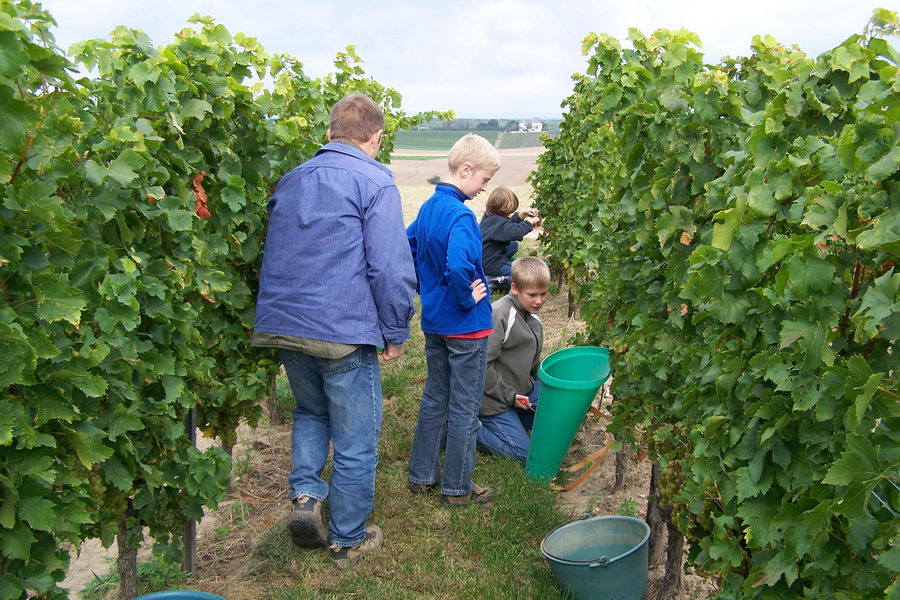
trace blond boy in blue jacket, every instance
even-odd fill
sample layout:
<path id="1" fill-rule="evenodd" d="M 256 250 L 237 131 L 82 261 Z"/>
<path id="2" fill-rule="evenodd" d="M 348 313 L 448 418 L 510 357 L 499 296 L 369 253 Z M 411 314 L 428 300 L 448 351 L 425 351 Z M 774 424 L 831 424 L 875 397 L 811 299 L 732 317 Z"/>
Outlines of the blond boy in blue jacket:
<path id="1" fill-rule="evenodd" d="M 471 479 L 475 464 L 476 434 L 479 424 L 477 417 L 484 388 L 488 338 L 492 330 L 491 305 L 487 298 L 486 279 L 482 265 L 482 247 L 480 231 L 475 214 L 463 203 L 483 191 L 500 166 L 499 153 L 486 139 L 470 133 L 456 142 L 448 155 L 449 177 L 436 185 L 434 193 L 421 207 L 416 219 L 406 230 L 415 265 L 422 305 L 422 329 L 425 334 L 425 351 L 428 373 L 417 422 L 409 464 L 410 490 L 416 494 L 440 488 L 443 503 L 452 506 L 487 502 L 493 495 L 492 489 L 474 484 Z M 439 459 L 444 449 L 443 470 Z"/>

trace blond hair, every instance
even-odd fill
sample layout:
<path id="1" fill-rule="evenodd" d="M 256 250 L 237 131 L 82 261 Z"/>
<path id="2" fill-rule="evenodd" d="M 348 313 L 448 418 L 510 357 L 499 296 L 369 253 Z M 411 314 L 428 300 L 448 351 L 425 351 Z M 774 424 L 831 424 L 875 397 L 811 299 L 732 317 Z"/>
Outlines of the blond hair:
<path id="1" fill-rule="evenodd" d="M 544 261 L 536 257 L 524 257 L 513 261 L 511 268 L 511 272 L 512 282 L 519 290 L 523 290 L 529 287 L 548 288 L 550 283 L 550 272 L 548 267 Z"/>
<path id="2" fill-rule="evenodd" d="M 474 169 L 495 170 L 500 169 L 500 156 L 495 147 L 483 137 L 473 133 L 469 133 L 457 140 L 452 147 L 448 155 L 448 163 L 451 173 L 455 173 L 464 163 L 469 163 Z"/>
<path id="3" fill-rule="evenodd" d="M 376 131 L 384 129 L 384 118 L 383 113 L 376 103 L 368 97 L 360 93 L 352 93 L 339 100 L 333 107 L 330 114 L 330 129 L 332 139 L 341 138 L 347 138 L 355 142 L 363 143 L 369 140 Z"/>
<path id="4" fill-rule="evenodd" d="M 519 201 L 515 193 L 509 187 L 501 186 L 492 191 L 486 203 L 485 210 L 485 214 L 492 215 L 508 216 L 517 210 L 519 205 Z"/>

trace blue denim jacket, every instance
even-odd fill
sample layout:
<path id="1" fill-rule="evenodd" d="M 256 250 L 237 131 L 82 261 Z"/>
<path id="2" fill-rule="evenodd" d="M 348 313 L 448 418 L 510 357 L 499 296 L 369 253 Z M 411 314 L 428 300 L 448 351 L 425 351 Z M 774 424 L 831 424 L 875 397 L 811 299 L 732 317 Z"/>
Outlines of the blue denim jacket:
<path id="1" fill-rule="evenodd" d="M 463 202 L 468 199 L 460 189 L 448 183 L 438 183 L 432 196 L 421 207 L 416 219 L 407 229 L 407 235 L 414 259 L 422 305 L 422 330 L 426 333 L 444 335 L 463 334 L 492 328 L 491 306 L 489 296 L 476 304 L 472 296 L 471 282 L 478 278 L 488 284 L 482 265 L 482 244 L 480 230 L 474 214 Z"/>
<path id="2" fill-rule="evenodd" d="M 260 276 L 254 328 L 257 332 L 272 333 L 339 343 L 382 346 L 387 342 L 398 346 L 408 338 L 416 283 L 413 261 L 405 236 L 400 196 L 391 171 L 354 146 L 332 141 L 322 147 L 315 157 L 295 168 L 280 180 L 268 205 L 269 221 Z"/>

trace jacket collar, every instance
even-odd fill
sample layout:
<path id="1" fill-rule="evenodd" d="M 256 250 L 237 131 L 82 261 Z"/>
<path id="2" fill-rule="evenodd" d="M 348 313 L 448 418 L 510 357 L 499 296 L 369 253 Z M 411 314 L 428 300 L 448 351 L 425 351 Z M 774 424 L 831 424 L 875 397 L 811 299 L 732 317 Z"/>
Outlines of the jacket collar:
<path id="1" fill-rule="evenodd" d="M 527 317 L 533 317 L 540 321 L 538 316 L 533 314 L 526 310 L 524 308 L 519 301 L 516 296 L 509 292 L 508 296 L 511 302 L 516 309 L 522 316 Z"/>
<path id="2" fill-rule="evenodd" d="M 316 154 L 317 156 L 327 151 L 332 151 L 355 157 L 375 166 L 376 166 L 388 174 L 393 178 L 393 173 L 389 168 L 370 157 L 364 152 L 354 143 L 350 140 L 338 138 L 321 147 Z"/>
<path id="3" fill-rule="evenodd" d="M 464 202 L 470 198 L 458 187 L 450 183 L 444 182 L 438 182 L 436 185 L 436 191 L 442 192 L 442 193 L 456 198 L 463 202 Z"/>

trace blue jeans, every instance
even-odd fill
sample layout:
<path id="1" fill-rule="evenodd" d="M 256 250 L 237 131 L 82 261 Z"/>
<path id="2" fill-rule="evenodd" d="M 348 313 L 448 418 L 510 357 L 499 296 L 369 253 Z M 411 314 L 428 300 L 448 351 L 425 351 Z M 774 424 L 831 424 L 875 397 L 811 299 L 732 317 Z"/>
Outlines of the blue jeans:
<path id="1" fill-rule="evenodd" d="M 365 537 L 366 520 L 374 505 L 375 472 L 378 461 L 377 448 L 382 418 L 380 370 L 375 349 L 371 346 L 361 346 L 348 356 L 338 359 L 324 359 L 296 351 L 280 350 L 279 355 L 284 365 L 296 402 L 292 434 L 292 470 L 288 478 L 290 500 L 305 495 L 321 501 L 329 498 L 329 519 L 328 528 L 332 544 L 349 547 L 361 543 Z M 329 440 L 333 448 L 333 467 L 330 486 L 321 476 L 329 454 Z"/>
<path id="2" fill-rule="evenodd" d="M 461 496 L 470 493 L 472 488 L 471 477 L 475 467 L 476 432 L 480 425 L 477 416 L 484 388 L 487 352 L 487 338 L 477 339 L 448 338 L 433 334 L 425 334 L 425 351 L 428 373 L 420 408 L 409 463 L 409 482 L 430 485 L 436 483 L 441 471 L 440 454 L 444 449 L 444 460 L 441 493 L 450 496 Z"/>
<path id="3" fill-rule="evenodd" d="M 529 400 L 532 404 L 532 410 L 523 410 L 514 406 L 498 414 L 478 417 L 482 425 L 477 434 L 477 447 L 491 454 L 508 456 L 525 464 L 529 452 L 530 440 L 528 433 L 531 429 L 540 390 L 540 380 L 535 380 L 531 391 L 528 395 Z"/>

